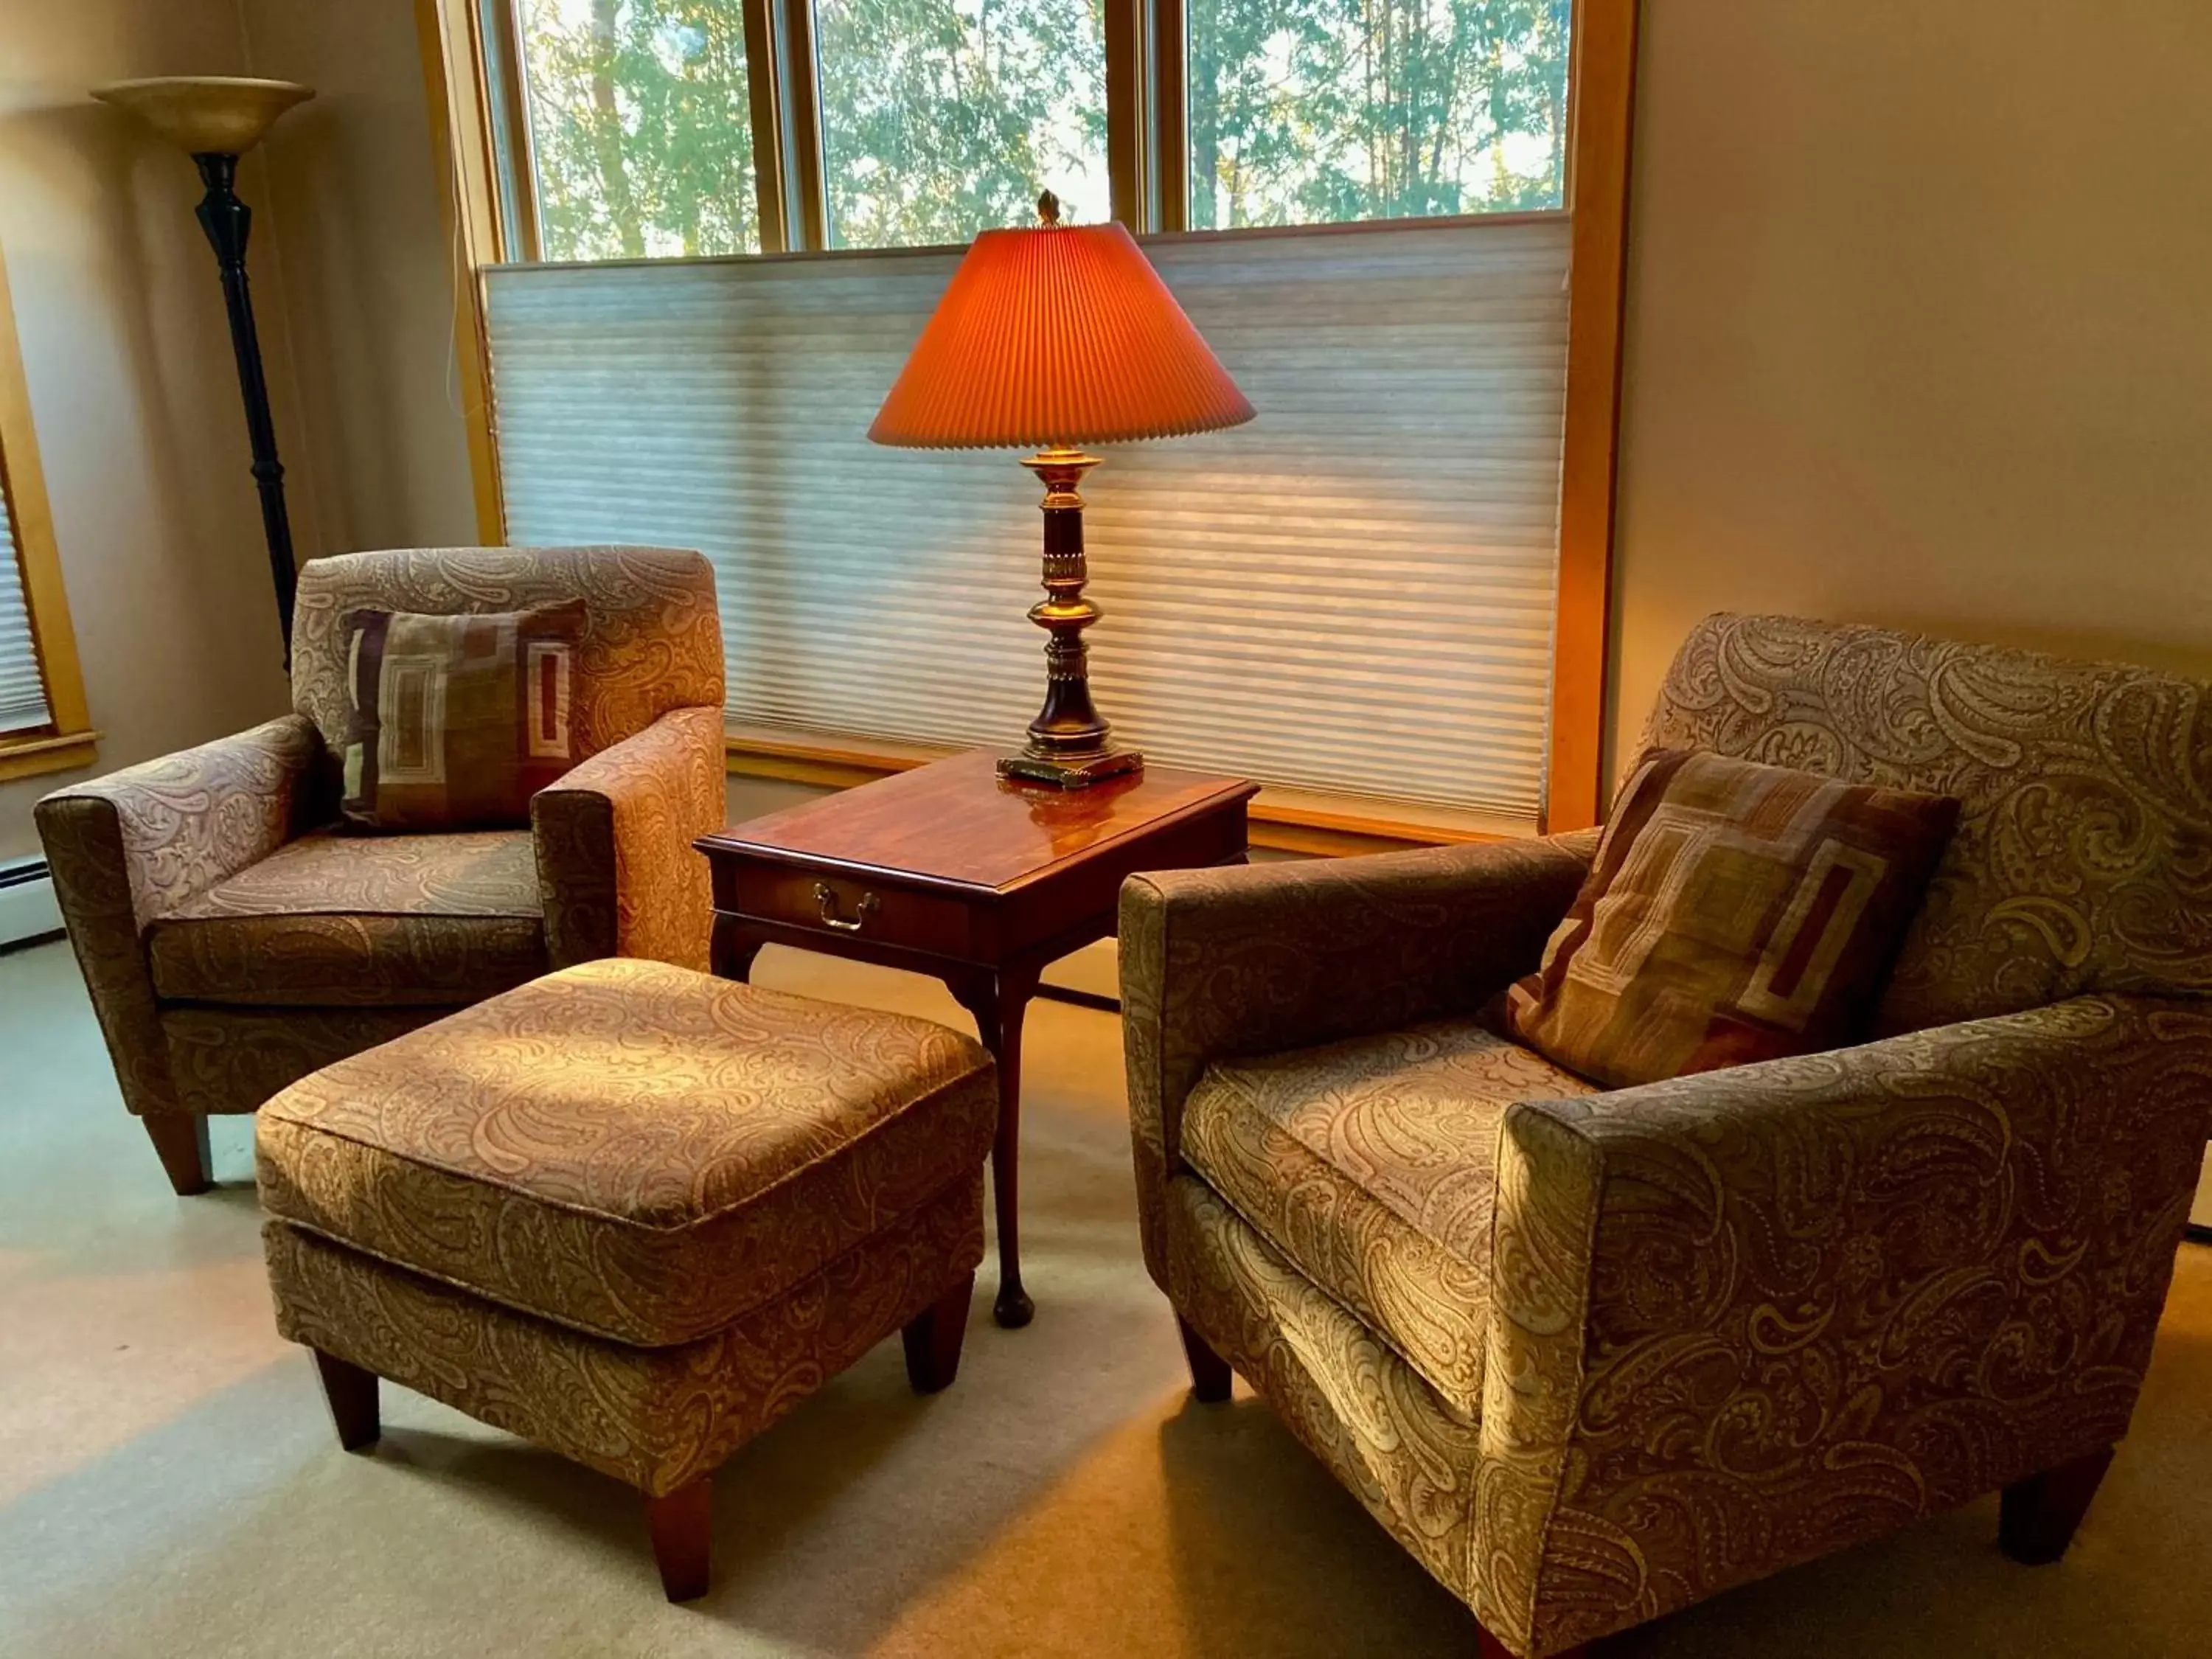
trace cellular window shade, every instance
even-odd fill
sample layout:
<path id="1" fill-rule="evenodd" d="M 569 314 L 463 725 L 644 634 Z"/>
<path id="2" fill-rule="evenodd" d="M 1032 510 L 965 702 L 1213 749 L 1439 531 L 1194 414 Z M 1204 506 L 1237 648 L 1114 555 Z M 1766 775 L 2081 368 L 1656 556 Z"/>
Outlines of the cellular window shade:
<path id="1" fill-rule="evenodd" d="M 1092 592 L 1107 614 L 1091 635 L 1094 688 L 1119 733 L 1158 763 L 1231 770 L 1280 787 L 1534 825 L 1543 802 L 1564 399 L 1568 224 L 1549 218 L 1287 234 L 1152 239 L 1146 252 L 1259 415 L 1229 432 L 1111 448 L 1085 485 Z M 733 721 L 915 741 L 1007 746 L 1018 742 L 1042 690 L 1042 634 L 1022 614 L 1038 592 L 1038 491 L 1011 452 L 903 452 L 870 446 L 865 434 L 960 257 L 941 251 L 854 257 L 494 269 L 487 275 L 489 341 L 509 535 L 517 543 L 651 542 L 700 548 L 718 569 Z"/>
<path id="2" fill-rule="evenodd" d="M 49 726 L 52 722 L 46 700 L 18 560 L 12 522 L 3 491 L 0 491 L 0 736 Z"/>

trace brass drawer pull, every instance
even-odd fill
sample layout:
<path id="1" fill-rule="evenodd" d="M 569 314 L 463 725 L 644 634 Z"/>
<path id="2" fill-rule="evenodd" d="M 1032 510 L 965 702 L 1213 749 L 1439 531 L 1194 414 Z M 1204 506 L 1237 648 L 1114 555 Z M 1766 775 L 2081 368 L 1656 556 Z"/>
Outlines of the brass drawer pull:
<path id="1" fill-rule="evenodd" d="M 830 928 L 841 932 L 856 933 L 861 931 L 870 915 L 879 908 L 878 900 L 873 892 L 863 892 L 856 904 L 854 916 L 849 919 L 839 916 L 836 894 L 827 882 L 817 882 L 812 890 L 817 902 L 820 921 Z"/>

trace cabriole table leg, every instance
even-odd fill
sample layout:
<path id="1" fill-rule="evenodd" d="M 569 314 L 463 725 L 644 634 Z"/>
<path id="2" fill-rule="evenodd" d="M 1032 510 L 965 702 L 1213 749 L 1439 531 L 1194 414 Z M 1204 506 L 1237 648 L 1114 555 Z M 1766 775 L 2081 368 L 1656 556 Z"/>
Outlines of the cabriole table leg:
<path id="1" fill-rule="evenodd" d="M 981 1039 L 997 1063 L 1000 1098 L 1000 1117 L 992 1158 L 994 1215 L 1000 1276 L 994 1308 L 994 1321 L 1009 1329 L 1025 1327 L 1034 1317 L 1034 1303 L 1023 1286 L 1019 1261 L 1018 1181 L 1022 1030 L 1027 1006 L 1036 989 L 1036 970 L 1003 970 L 946 981 L 952 993 L 976 1021 Z"/>

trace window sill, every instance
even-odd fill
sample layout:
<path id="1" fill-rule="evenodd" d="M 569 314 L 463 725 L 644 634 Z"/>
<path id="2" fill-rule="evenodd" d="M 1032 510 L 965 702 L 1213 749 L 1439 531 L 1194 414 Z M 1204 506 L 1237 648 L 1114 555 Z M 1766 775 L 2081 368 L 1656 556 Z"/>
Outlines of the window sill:
<path id="1" fill-rule="evenodd" d="M 60 735 L 33 737 L 19 740 L 0 738 L 0 782 L 87 767 L 95 761 L 100 732 L 92 731 Z"/>
<path id="2" fill-rule="evenodd" d="M 1502 820 L 1492 823 L 1458 814 L 1413 817 L 1342 810 L 1335 797 L 1270 787 L 1251 803 L 1251 843 L 1257 847 L 1319 856 L 1340 856 L 1438 845 L 1488 842 L 1534 832 Z M 805 732 L 789 728 L 738 726 L 726 732 L 726 769 L 731 774 L 836 788 L 850 787 L 961 752 L 952 746 L 909 744 L 841 733 Z"/>

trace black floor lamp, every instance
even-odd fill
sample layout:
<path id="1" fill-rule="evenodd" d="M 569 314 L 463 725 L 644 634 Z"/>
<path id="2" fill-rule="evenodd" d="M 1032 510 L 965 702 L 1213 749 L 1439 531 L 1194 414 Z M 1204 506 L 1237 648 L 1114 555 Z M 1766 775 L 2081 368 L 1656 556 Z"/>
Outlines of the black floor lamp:
<path id="1" fill-rule="evenodd" d="M 238 157 L 253 148 L 285 110 L 315 95 L 311 88 L 295 83 L 250 78 L 178 76 L 123 81 L 93 88 L 92 96 L 130 111 L 192 156 L 206 190 L 196 214 L 216 257 L 224 293 L 252 457 L 252 471 L 256 481 L 289 670 L 296 574 L 283 481 L 245 260 L 252 214 L 233 190 Z"/>

